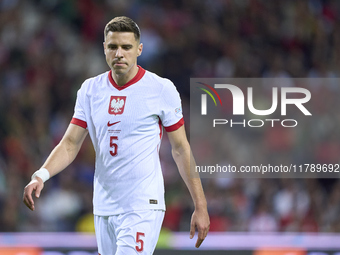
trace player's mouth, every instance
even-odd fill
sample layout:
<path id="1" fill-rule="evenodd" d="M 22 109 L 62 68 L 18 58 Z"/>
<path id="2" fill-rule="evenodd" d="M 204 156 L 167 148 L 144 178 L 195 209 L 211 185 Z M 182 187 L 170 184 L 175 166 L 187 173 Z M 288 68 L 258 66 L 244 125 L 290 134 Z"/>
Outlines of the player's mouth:
<path id="1" fill-rule="evenodd" d="M 128 65 L 126 63 L 120 62 L 114 62 L 113 65 L 116 66 L 123 66 Z"/>

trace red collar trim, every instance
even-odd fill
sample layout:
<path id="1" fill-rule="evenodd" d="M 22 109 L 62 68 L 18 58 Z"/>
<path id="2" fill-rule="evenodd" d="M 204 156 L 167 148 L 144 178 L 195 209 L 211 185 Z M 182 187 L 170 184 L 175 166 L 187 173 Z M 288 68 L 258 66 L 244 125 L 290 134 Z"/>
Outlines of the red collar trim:
<path id="1" fill-rule="evenodd" d="M 124 85 L 122 86 L 118 86 L 112 77 L 112 70 L 109 71 L 108 76 L 110 82 L 116 89 L 121 90 L 122 90 L 128 87 L 133 84 L 137 83 L 144 75 L 146 71 L 142 67 L 138 65 L 139 70 L 138 71 L 136 75 L 128 82 Z"/>

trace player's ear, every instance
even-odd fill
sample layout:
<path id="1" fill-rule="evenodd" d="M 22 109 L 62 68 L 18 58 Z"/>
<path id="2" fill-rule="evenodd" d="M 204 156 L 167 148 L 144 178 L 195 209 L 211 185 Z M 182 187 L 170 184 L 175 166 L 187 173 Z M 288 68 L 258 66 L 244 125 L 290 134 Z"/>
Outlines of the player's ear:
<path id="1" fill-rule="evenodd" d="M 143 48 L 143 44 L 141 42 L 138 47 L 138 51 L 137 56 L 140 56 L 142 53 Z"/>
<path id="2" fill-rule="evenodd" d="M 106 51 L 105 40 L 103 43 L 104 54 L 106 55 Z"/>

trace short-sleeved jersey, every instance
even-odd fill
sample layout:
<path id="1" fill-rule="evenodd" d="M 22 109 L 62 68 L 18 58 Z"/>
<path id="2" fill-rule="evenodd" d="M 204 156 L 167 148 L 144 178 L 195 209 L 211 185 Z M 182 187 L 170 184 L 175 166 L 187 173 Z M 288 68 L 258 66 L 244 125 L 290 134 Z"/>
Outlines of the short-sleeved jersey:
<path id="1" fill-rule="evenodd" d="M 96 156 L 94 180 L 94 194 L 93 198 L 94 214 L 104 216 L 120 214 L 125 212 L 148 209 L 160 209 L 165 210 L 164 195 L 164 184 L 159 156 L 159 148 L 162 137 L 162 125 L 167 132 L 176 130 L 184 124 L 182 113 L 180 96 L 172 82 L 146 70 L 139 66 L 139 70 L 136 76 L 125 85 L 120 87 L 114 82 L 110 71 L 86 80 L 78 91 L 74 115 L 71 123 L 87 128 L 95 149 Z"/>

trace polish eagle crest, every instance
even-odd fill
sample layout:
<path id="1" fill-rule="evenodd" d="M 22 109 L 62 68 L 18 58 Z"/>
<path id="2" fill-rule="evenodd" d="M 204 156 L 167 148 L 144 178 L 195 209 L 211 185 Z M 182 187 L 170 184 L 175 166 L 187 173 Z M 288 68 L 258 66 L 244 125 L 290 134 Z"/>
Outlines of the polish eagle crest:
<path id="1" fill-rule="evenodd" d="M 109 114 L 113 114 L 115 115 L 122 114 L 124 110 L 125 106 L 126 98 L 126 96 L 111 96 L 109 108 Z"/>

